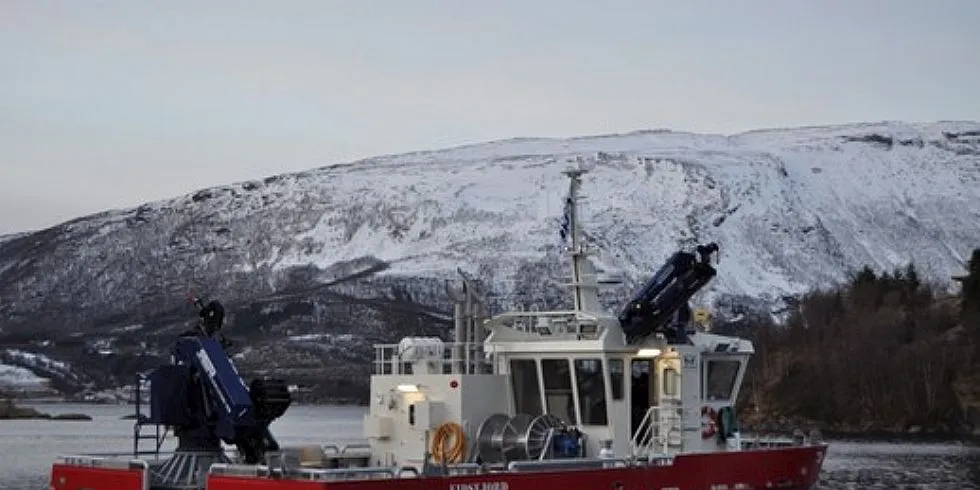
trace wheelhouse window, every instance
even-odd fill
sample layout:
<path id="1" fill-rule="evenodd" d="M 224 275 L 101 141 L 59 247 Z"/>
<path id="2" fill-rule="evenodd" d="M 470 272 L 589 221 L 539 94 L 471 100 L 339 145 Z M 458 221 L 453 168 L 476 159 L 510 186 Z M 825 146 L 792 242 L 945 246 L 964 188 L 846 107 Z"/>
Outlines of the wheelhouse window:
<path id="1" fill-rule="evenodd" d="M 605 381 L 602 366 L 602 360 L 598 358 L 592 359 L 574 359 L 575 373 L 578 390 L 579 410 L 583 425 L 592 426 L 607 426 L 607 416 L 605 390 Z"/>
<path id="2" fill-rule="evenodd" d="M 741 364 L 739 360 L 716 360 L 707 360 L 705 383 L 705 398 L 708 400 L 726 400 L 730 399 L 735 388 L 735 384 Z"/>
<path id="3" fill-rule="evenodd" d="M 542 359 L 541 363 L 544 386 L 544 392 L 547 412 L 560 418 L 568 425 L 577 425 L 571 379 L 571 372 L 569 359 Z"/>
<path id="4" fill-rule="evenodd" d="M 621 359 L 608 359 L 608 367 L 610 379 L 612 400 L 623 400 L 624 392 L 625 362 Z"/>
<path id="5" fill-rule="evenodd" d="M 541 395 L 536 362 L 530 359 L 512 359 L 510 362 L 511 382 L 513 393 L 516 413 L 522 413 L 534 416 L 542 415 Z"/>
<path id="6" fill-rule="evenodd" d="M 662 381 L 663 385 L 663 394 L 666 396 L 673 397 L 679 395 L 680 374 L 676 369 L 668 367 L 663 370 L 663 377 Z"/>

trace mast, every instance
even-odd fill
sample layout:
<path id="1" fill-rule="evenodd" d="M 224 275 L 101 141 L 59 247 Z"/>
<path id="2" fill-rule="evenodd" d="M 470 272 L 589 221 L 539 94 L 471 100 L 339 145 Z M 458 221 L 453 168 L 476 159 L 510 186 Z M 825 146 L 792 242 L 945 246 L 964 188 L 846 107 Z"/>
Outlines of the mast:
<path id="1" fill-rule="evenodd" d="M 592 251 L 585 243 L 579 219 L 579 208 L 581 177 L 588 171 L 580 167 L 565 170 L 563 173 L 570 178 L 569 191 L 565 207 L 565 218 L 567 225 L 567 232 L 570 237 L 571 244 L 568 249 L 572 262 L 572 283 L 574 307 L 574 311 L 599 312 L 600 310 L 598 299 L 598 285 L 594 266 L 588 258 Z"/>

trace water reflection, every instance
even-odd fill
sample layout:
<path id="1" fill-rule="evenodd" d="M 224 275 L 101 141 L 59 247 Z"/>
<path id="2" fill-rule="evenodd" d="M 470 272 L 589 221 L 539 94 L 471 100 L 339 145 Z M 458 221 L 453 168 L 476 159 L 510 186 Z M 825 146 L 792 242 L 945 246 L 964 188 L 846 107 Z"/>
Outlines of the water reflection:
<path id="1" fill-rule="evenodd" d="M 840 441 L 832 443 L 818 489 L 875 488 L 980 489 L 980 447 L 959 443 L 864 443 Z"/>

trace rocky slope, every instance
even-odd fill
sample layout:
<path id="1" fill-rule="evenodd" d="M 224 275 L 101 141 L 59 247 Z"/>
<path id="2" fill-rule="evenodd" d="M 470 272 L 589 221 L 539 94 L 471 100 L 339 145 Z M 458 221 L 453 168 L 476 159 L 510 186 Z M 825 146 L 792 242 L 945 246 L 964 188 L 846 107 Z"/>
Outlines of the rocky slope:
<path id="1" fill-rule="evenodd" d="M 864 263 L 890 270 L 913 260 L 929 279 L 944 282 L 962 270 L 962 260 L 980 237 L 980 122 L 929 124 L 887 123 L 758 131 L 728 136 L 655 131 L 571 139 L 520 139 L 385 157 L 201 190 L 177 198 L 80 218 L 45 230 L 0 238 L 0 341 L 85 365 L 87 384 L 111 383 L 158 358 L 192 313 L 184 299 L 189 291 L 221 297 L 232 310 L 230 334 L 240 340 L 234 351 L 246 372 L 283 368 L 325 391 L 356 393 L 352 379 L 369 371 L 370 342 L 390 341 L 407 332 L 445 333 L 450 309 L 444 283 L 460 267 L 485 282 L 495 308 L 543 306 L 560 302 L 559 222 L 566 183 L 560 172 L 570 159 L 582 158 L 593 171 L 585 178 L 585 224 L 601 252 L 601 265 L 628 278 L 623 286 L 609 290 L 605 299 L 615 307 L 676 248 L 713 240 L 723 246 L 719 277 L 700 298 L 729 312 L 751 306 L 780 310 L 786 298 L 841 279 Z"/>

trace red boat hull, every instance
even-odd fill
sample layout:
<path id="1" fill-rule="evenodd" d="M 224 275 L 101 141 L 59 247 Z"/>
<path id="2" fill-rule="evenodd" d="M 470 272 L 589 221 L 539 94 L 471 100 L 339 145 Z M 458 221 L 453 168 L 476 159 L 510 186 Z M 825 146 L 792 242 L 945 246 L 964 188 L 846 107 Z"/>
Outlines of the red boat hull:
<path id="1" fill-rule="evenodd" d="M 50 489 L 54 490 L 61 489 L 81 490 L 85 489 L 90 490 L 114 489 L 127 490 L 146 490 L 149 486 L 150 475 L 146 464 L 131 464 L 123 462 L 115 467 L 95 467 L 83 464 L 60 463 L 53 465 Z"/>
<path id="2" fill-rule="evenodd" d="M 277 479 L 210 474 L 207 481 L 207 490 L 304 490 L 321 489 L 344 490 L 741 490 L 777 488 L 795 490 L 809 489 L 816 484 L 827 446 L 796 447 L 715 453 L 699 453 L 679 455 L 668 466 L 643 466 L 597 469 L 576 469 L 519 473 L 505 472 L 463 476 L 325 481 Z M 148 487 L 146 479 L 150 475 L 136 469 L 110 470 L 60 464 L 53 467 L 51 490 L 144 490 Z"/>

